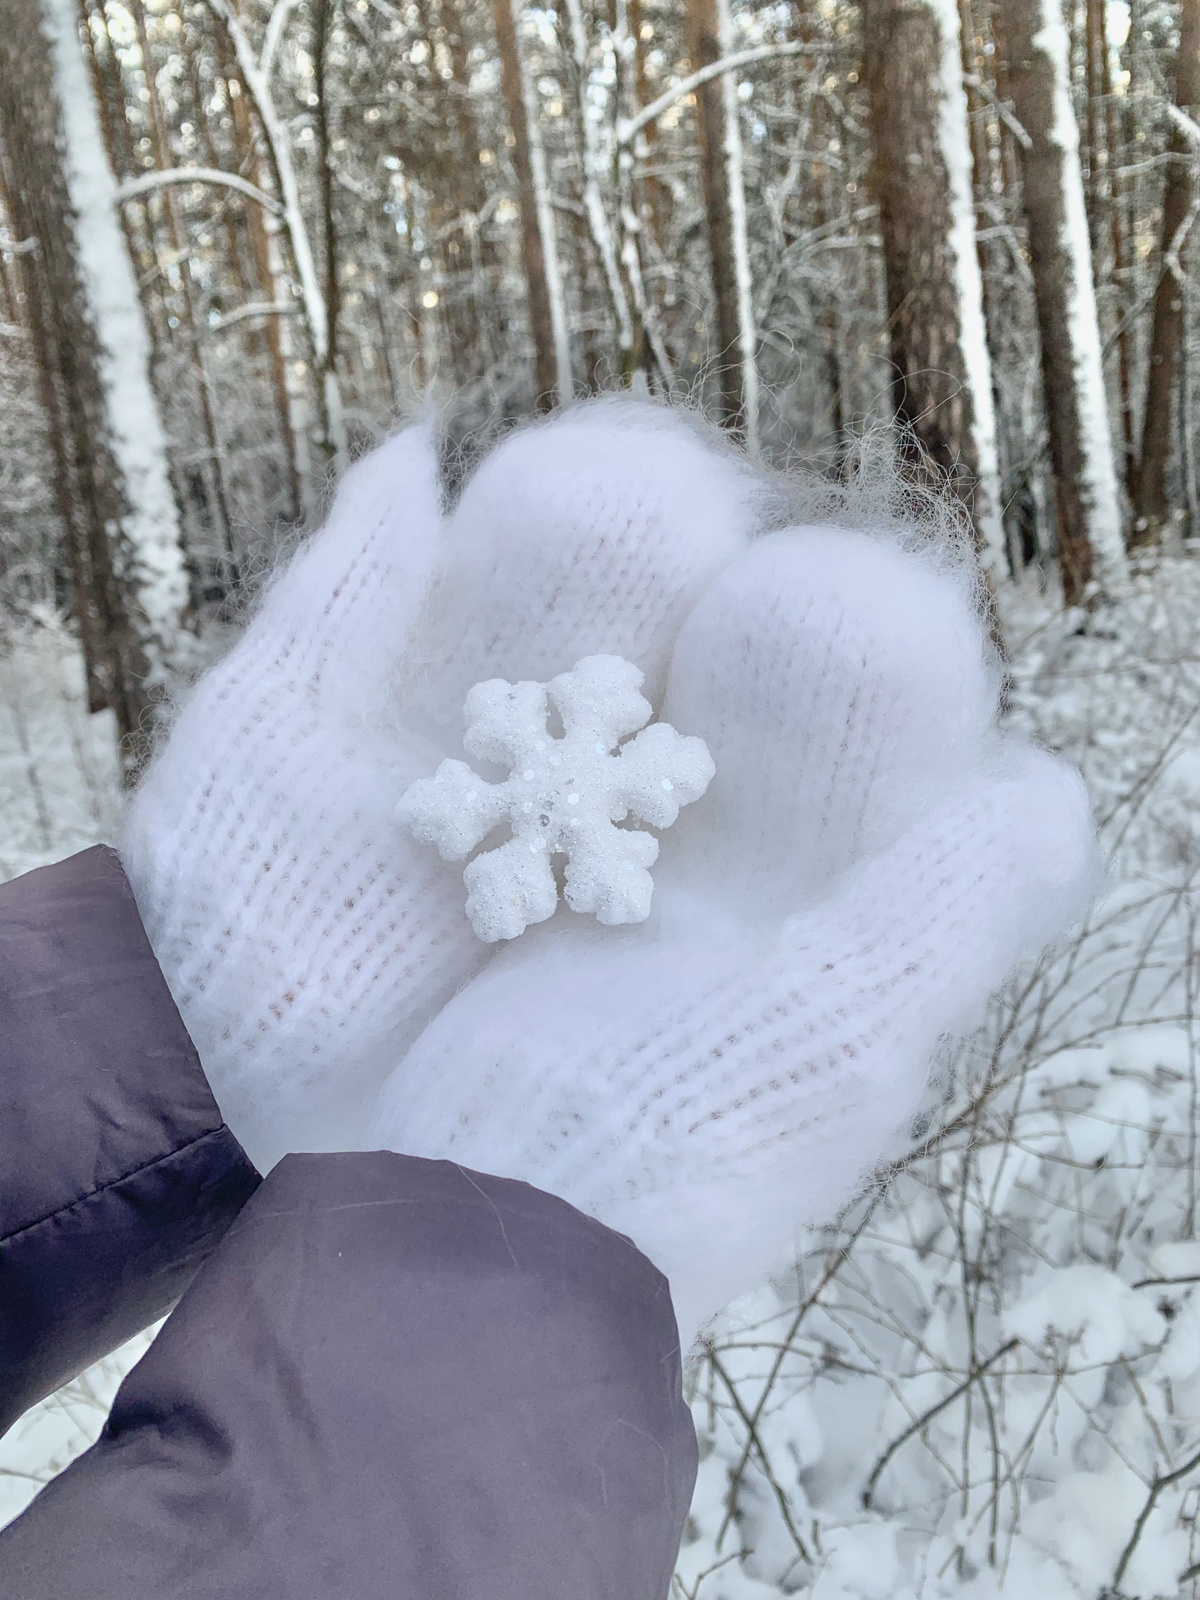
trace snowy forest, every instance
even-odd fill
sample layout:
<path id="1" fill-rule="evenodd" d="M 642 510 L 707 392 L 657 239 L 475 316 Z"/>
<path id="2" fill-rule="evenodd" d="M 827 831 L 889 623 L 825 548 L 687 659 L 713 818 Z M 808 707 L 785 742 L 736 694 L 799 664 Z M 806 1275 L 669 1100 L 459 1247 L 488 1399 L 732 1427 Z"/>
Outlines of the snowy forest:
<path id="1" fill-rule="evenodd" d="M 943 1099 L 881 1187 L 809 1243 L 794 1272 L 727 1314 L 690 1381 L 702 1460 L 672 1600 L 1196 1599 L 1200 1594 L 1200 898 L 1200 0 L 566 0 L 545 9 L 499 0 L 0 0 L 0 881 L 115 834 L 160 699 L 235 637 L 249 591 L 318 517 L 347 463 L 430 400 L 441 410 L 451 484 L 505 426 L 590 394 L 624 389 L 698 406 L 767 465 L 795 472 L 833 520 L 853 509 L 856 484 L 885 482 L 889 514 L 955 522 L 973 535 L 1007 668 L 1007 718 L 1084 771 L 1110 863 L 1108 890 L 1081 931 L 998 995 L 985 1027 L 945 1065 Z M 0 1523 L 94 1438 L 119 1380 L 150 1332 L 27 1415 L 0 1444 Z"/>

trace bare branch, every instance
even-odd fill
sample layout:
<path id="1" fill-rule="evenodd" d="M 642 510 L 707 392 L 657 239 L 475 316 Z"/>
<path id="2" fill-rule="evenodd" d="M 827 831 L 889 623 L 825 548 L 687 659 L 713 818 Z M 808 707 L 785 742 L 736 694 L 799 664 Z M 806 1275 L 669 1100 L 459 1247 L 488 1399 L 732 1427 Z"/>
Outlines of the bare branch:
<path id="1" fill-rule="evenodd" d="M 873 1495 L 884 1470 L 897 1451 L 941 1412 L 967 1391 L 987 1370 L 1019 1344 L 1019 1340 L 1013 1337 L 969 1373 L 965 1380 L 919 1417 L 889 1444 L 875 1464 L 862 1493 L 863 1509 L 870 1509 Z"/>

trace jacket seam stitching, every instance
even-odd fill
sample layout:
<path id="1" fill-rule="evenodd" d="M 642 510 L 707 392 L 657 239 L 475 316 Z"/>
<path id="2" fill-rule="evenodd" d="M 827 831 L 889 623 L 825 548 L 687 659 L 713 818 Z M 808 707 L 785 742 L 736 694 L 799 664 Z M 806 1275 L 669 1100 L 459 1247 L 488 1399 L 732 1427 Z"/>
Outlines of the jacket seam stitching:
<path id="1" fill-rule="evenodd" d="M 0 1246 L 6 1245 L 23 1234 L 91 1202 L 134 1178 L 150 1172 L 206 1140 L 225 1134 L 232 1136 L 226 1124 L 222 1123 L 218 1127 L 192 1137 L 176 1148 L 117 1177 L 31 1221 L 0 1236 Z"/>

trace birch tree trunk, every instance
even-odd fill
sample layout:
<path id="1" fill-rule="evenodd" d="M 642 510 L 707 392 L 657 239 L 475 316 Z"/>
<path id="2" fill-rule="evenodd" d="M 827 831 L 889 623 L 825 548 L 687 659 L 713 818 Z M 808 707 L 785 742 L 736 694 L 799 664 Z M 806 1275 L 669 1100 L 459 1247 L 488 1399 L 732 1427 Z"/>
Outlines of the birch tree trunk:
<path id="1" fill-rule="evenodd" d="M 6 146 L 12 201 L 19 230 L 38 239 L 30 310 L 45 377 L 44 392 L 60 442 L 57 454 L 68 480 L 62 494 L 74 604 L 87 670 L 91 710 L 112 707 L 122 736 L 139 734 L 157 688 L 165 682 L 187 636 L 188 586 L 161 416 L 151 383 L 149 343 L 128 250 L 120 225 L 92 81 L 84 59 L 74 0 L 4 0 L 0 7 L 0 134 Z"/>
<path id="2" fill-rule="evenodd" d="M 1044 401 L 1055 484 L 1059 555 L 1065 602 L 1071 604 L 1084 600 L 1094 584 L 1103 592 L 1123 588 L 1126 572 L 1118 482 L 1112 449 L 1076 122 L 1071 97 L 1069 38 L 1058 0 L 1006 0 L 1006 27 L 1011 87 L 1016 115 L 1030 141 L 1022 150 L 1023 196 L 1039 328 Z"/>
<path id="3" fill-rule="evenodd" d="M 1155 298 L 1139 462 L 1134 485 L 1134 544 L 1143 545 L 1157 542 L 1170 518 L 1167 490 L 1172 405 L 1179 355 L 1185 339 L 1185 277 L 1181 257 L 1196 215 L 1197 173 L 1200 168 L 1200 136 L 1188 134 L 1185 124 L 1174 123 L 1168 147 L 1170 158 L 1163 199 L 1159 276 Z M 1181 0 L 1179 49 L 1175 99 L 1177 107 L 1194 122 L 1200 107 L 1200 0 Z"/>
<path id="4" fill-rule="evenodd" d="M 521 56 L 518 29 L 520 0 L 493 0 L 493 16 L 501 67 L 502 90 L 512 139 L 512 159 L 517 180 L 522 252 L 534 349 L 535 381 L 539 406 L 553 403 L 555 396 L 567 403 L 573 396 L 573 381 L 556 236 L 544 154 L 532 90 Z"/>
<path id="5" fill-rule="evenodd" d="M 865 61 L 873 144 L 874 182 L 881 215 L 894 386 L 894 409 L 972 509 L 983 565 L 996 578 L 1005 572 L 1005 545 L 1001 514 L 992 387 L 975 222 L 971 148 L 962 75 L 959 13 L 954 0 L 869 0 L 865 17 Z"/>

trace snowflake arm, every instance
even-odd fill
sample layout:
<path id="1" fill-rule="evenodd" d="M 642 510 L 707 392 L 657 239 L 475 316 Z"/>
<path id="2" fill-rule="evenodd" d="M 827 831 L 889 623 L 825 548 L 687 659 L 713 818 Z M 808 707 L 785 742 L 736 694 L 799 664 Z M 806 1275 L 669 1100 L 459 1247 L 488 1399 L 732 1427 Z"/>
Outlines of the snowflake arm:
<path id="1" fill-rule="evenodd" d="M 575 912 L 594 914 L 601 923 L 611 926 L 644 921 L 649 914 L 654 883 L 648 869 L 657 860 L 660 842 L 652 835 L 641 831 L 617 828 L 607 821 L 603 830 L 583 844 L 577 844 L 570 856 L 565 874 L 564 899 Z"/>
<path id="2" fill-rule="evenodd" d="M 397 809 L 398 820 L 421 842 L 435 846 L 445 861 L 463 860 L 505 818 L 508 808 L 503 785 L 492 785 L 481 779 L 465 762 L 449 759 L 442 762 L 433 778 L 418 780 L 406 791 Z"/>
<path id="3" fill-rule="evenodd" d="M 666 828 L 674 823 L 682 806 L 693 802 L 704 794 L 716 770 L 706 743 L 698 737 L 680 735 L 671 725 L 659 723 L 645 728 L 621 750 L 619 758 L 619 792 L 629 813 L 655 827 Z"/>
<path id="4" fill-rule="evenodd" d="M 546 850 L 523 838 L 515 837 L 503 845 L 476 857 L 463 872 L 468 891 L 466 913 L 477 935 L 488 943 L 517 937 L 531 924 L 547 920 L 556 910 L 558 899 L 558 885 Z"/>
<path id="5" fill-rule="evenodd" d="M 463 860 L 503 821 L 511 825 L 512 839 L 472 860 L 464 871 L 467 915 L 480 938 L 488 942 L 516 937 L 530 924 L 552 917 L 559 897 L 552 856 L 566 856 L 565 897 L 571 908 L 611 925 L 644 920 L 649 915 L 653 886 L 648 869 L 658 857 L 658 840 L 646 832 L 615 826 L 631 815 L 658 828 L 673 824 L 681 806 L 702 796 L 715 770 L 703 740 L 681 735 L 664 723 L 645 727 L 653 709 L 638 691 L 644 677 L 634 665 L 617 657 L 595 655 L 545 685 L 492 680 L 475 686 L 467 696 L 464 746 L 470 756 L 511 766 L 511 775 L 500 783 L 488 783 L 462 761 L 444 760 L 434 777 L 413 783 L 398 806 L 398 818 L 418 839 L 436 846 L 445 860 Z M 556 739 L 547 727 L 551 705 L 562 719 L 563 735 Z"/>

